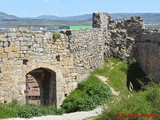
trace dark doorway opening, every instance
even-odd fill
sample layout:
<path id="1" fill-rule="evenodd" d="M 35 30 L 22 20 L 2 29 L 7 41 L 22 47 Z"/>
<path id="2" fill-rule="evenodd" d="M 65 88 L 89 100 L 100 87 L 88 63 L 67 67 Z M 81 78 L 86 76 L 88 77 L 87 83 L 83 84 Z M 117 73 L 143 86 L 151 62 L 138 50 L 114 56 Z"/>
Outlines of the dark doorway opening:
<path id="1" fill-rule="evenodd" d="M 29 72 L 26 76 L 26 99 L 27 103 L 32 104 L 40 104 L 45 106 L 54 105 L 56 106 L 56 73 L 53 71 L 49 69 L 45 68 L 38 68 Z"/>

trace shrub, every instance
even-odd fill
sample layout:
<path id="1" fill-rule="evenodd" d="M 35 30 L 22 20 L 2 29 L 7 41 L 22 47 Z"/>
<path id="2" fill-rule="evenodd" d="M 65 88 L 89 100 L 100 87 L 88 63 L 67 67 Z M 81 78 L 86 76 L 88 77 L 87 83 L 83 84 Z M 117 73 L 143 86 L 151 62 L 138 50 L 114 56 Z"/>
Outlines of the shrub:
<path id="1" fill-rule="evenodd" d="M 3 118 L 10 118 L 17 117 L 26 118 L 30 118 L 35 116 L 48 115 L 54 115 L 61 114 L 63 113 L 62 109 L 57 109 L 53 106 L 48 106 L 48 107 L 37 105 L 28 105 L 30 104 L 23 105 L 19 105 L 17 101 L 18 100 L 12 100 L 12 102 L 8 104 L 0 103 L 0 119 Z"/>
<path id="2" fill-rule="evenodd" d="M 17 117 L 26 118 L 30 118 L 34 116 L 41 116 L 42 115 L 39 108 L 37 107 L 39 106 L 31 105 L 24 105 L 26 106 L 22 106 L 17 112 L 16 115 Z"/>
<path id="3" fill-rule="evenodd" d="M 8 104 L 0 103 L 0 118 L 7 118 L 14 117 L 17 109 L 19 109 L 20 105 L 18 104 L 18 100 L 14 99 Z"/>
<path id="4" fill-rule="evenodd" d="M 6 104 L 0 103 L 0 119 L 3 118 L 10 118 L 15 116 L 15 109 L 12 109 L 11 106 L 10 108 L 8 104 Z"/>
<path id="5" fill-rule="evenodd" d="M 26 104 L 28 105 L 24 105 L 20 107 L 17 111 L 15 115 L 16 115 L 16 117 L 26 118 L 30 118 L 35 116 L 48 115 L 53 115 L 62 114 L 63 111 L 56 109 L 55 106 L 48 106 L 48 107 L 36 105 L 30 105 Z"/>
<path id="6" fill-rule="evenodd" d="M 156 86 L 152 88 L 147 88 L 149 89 L 145 91 L 141 91 L 138 93 L 134 93 L 134 95 L 129 98 L 125 98 L 120 101 L 121 102 L 116 103 L 116 102 L 109 104 L 108 109 L 104 111 L 102 115 L 97 118 L 97 120 L 117 120 L 121 119 L 117 117 L 118 113 L 127 115 L 128 114 L 136 114 L 140 115 L 136 118 L 136 120 L 140 120 L 145 119 L 145 118 L 141 116 L 142 114 L 146 114 L 150 115 L 151 114 L 160 115 L 160 90 L 159 86 Z M 159 115 L 158 117 L 154 119 L 159 120 L 160 118 L 160 116 Z M 127 118 L 124 120 L 128 120 L 132 118 Z M 124 119 L 123 117 L 122 119 Z"/>
<path id="7" fill-rule="evenodd" d="M 148 94 L 146 95 L 147 101 L 149 101 L 150 102 L 153 109 L 153 113 L 160 115 L 160 85 L 155 85 L 154 87 L 148 90 Z"/>
<path id="8" fill-rule="evenodd" d="M 54 40 L 60 39 L 61 35 L 58 33 L 53 33 L 53 35 L 52 36 Z"/>
<path id="9" fill-rule="evenodd" d="M 63 111 L 59 110 L 61 109 L 56 109 L 56 107 L 54 106 L 50 106 L 46 107 L 42 106 L 39 106 L 39 107 L 41 114 L 46 115 L 53 115 L 62 114 Z"/>
<path id="10" fill-rule="evenodd" d="M 10 107 L 14 107 L 14 106 L 18 105 L 18 100 L 17 99 L 13 99 L 9 104 Z"/>
<path id="11" fill-rule="evenodd" d="M 87 80 L 82 81 L 78 86 L 77 89 L 72 92 L 71 93 L 64 101 L 62 107 L 65 111 L 66 112 L 84 111 L 91 110 L 95 108 L 102 103 L 102 102 L 111 98 L 111 92 L 107 85 L 106 85 L 103 83 L 98 79 L 94 76 L 90 76 Z"/>

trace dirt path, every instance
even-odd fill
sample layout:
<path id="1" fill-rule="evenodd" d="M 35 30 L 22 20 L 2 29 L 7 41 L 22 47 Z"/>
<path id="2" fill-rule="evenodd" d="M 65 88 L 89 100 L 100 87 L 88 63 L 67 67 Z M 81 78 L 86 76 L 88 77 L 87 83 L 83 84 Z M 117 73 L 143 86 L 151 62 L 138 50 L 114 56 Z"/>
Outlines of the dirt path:
<path id="1" fill-rule="evenodd" d="M 110 88 L 113 95 L 118 96 L 119 94 L 119 92 L 115 90 L 114 89 L 114 88 L 109 85 L 108 82 L 108 78 L 104 77 L 106 76 L 95 75 L 96 77 L 109 86 L 109 88 Z"/>
<path id="2" fill-rule="evenodd" d="M 104 107 L 100 106 L 95 109 L 91 111 L 81 112 L 77 112 L 71 113 L 60 115 L 52 115 L 46 116 L 36 117 L 28 119 L 22 118 L 17 118 L 3 119 L 1 120 L 83 120 L 87 118 L 93 117 L 98 115 L 101 114 L 103 108 Z"/>
<path id="3" fill-rule="evenodd" d="M 102 106 L 100 106 L 95 109 L 91 111 L 86 111 L 70 113 L 61 115 L 51 115 L 38 117 L 34 117 L 29 119 L 22 118 L 18 118 L 2 119 L 3 120 L 85 120 L 83 119 L 87 120 L 87 118 L 90 118 L 98 115 L 101 114 L 104 107 Z M 113 95 L 119 95 L 119 92 L 115 91 L 112 87 L 108 85 L 108 78 L 104 77 L 106 76 L 94 75 L 110 87 L 111 90 Z"/>

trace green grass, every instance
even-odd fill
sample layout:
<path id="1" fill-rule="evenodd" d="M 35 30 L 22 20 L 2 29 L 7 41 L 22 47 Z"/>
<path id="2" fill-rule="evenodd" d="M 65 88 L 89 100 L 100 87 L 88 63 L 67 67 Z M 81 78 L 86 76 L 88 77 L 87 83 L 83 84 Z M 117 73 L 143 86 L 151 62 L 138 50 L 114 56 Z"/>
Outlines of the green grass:
<path id="1" fill-rule="evenodd" d="M 10 106 L 6 104 L 2 104 L 1 102 L 0 107 L 0 118 L 8 118 L 15 117 L 16 112 L 15 111 L 19 109 L 19 106 L 10 107 Z"/>
<path id="2" fill-rule="evenodd" d="M 104 112 L 100 118 L 106 120 L 113 120 L 118 111 L 126 113 L 143 112 L 150 113 L 150 112 L 159 114 L 157 110 L 160 106 L 158 105 L 160 100 L 158 90 L 158 88 L 154 90 L 152 89 L 148 91 L 135 93 L 134 92 L 133 97 L 128 98 L 128 96 L 132 94 L 127 89 L 128 82 L 132 83 L 135 91 L 144 90 L 145 86 L 144 85 L 150 81 L 150 80 L 140 68 L 138 63 L 134 60 L 132 60 L 128 62 L 127 61 L 114 58 L 108 58 L 105 63 L 105 65 L 103 69 L 98 69 L 91 73 L 91 76 L 89 77 L 85 80 L 78 84 L 78 87 L 73 91 L 71 93 L 64 101 L 62 107 L 62 109 L 58 110 L 53 107 L 54 106 L 47 107 L 31 105 L 21 105 L 17 104 L 14 100 L 12 103 L 8 104 L 0 104 L 0 118 L 21 117 L 27 117 L 27 118 L 35 116 L 48 115 L 61 114 L 59 113 L 65 112 L 86 111 L 91 110 L 102 104 L 109 104 L 109 109 Z M 104 77 L 108 78 L 108 84 L 116 90 L 120 92 L 119 96 L 116 96 L 112 97 L 111 95 L 111 91 L 108 86 L 96 77 L 96 75 L 106 76 Z M 117 103 L 116 99 L 123 100 L 118 103 Z M 151 104 L 151 100 L 155 105 Z M 113 100 L 111 103 L 109 102 Z"/>
<path id="3" fill-rule="evenodd" d="M 148 75 L 145 74 L 138 63 L 137 64 L 136 60 L 130 60 L 128 63 L 127 78 L 127 85 L 129 88 L 129 83 L 132 83 L 133 87 L 134 90 L 137 91 L 144 89 L 145 89 L 145 85 L 146 85 L 151 82 L 151 80 Z"/>
<path id="4" fill-rule="evenodd" d="M 109 87 L 96 77 L 92 75 L 85 80 L 78 84 L 78 87 L 72 92 L 71 93 L 64 101 L 62 107 L 67 113 L 69 112 L 82 111 L 86 111 L 91 110 L 95 108 L 105 101 L 110 99 L 111 97 L 111 92 L 109 88 Z"/>
<path id="5" fill-rule="evenodd" d="M 143 72 L 138 63 L 134 60 L 129 60 L 128 62 L 113 58 L 109 58 L 106 63 L 104 69 L 94 71 L 93 74 L 104 75 L 102 76 L 108 77 L 109 83 L 113 88 L 118 90 L 120 93 L 120 95 L 113 98 L 115 98 L 112 102 L 108 102 L 106 103 L 108 106 L 107 110 L 104 110 L 103 114 L 98 117 L 97 120 L 122 120 L 125 118 L 117 118 L 119 112 L 119 115 L 126 114 L 124 115 L 133 114 L 137 114 L 140 116 L 134 119 L 138 120 L 142 120 L 144 119 L 151 120 L 151 118 L 149 119 L 141 116 L 142 114 L 153 115 L 160 115 L 160 86 L 155 84 L 156 83 L 152 84 L 151 79 Z M 133 86 L 133 90 L 131 95 L 129 91 L 128 93 L 127 87 L 129 87 L 130 82 Z M 158 120 L 159 120 L 160 116 L 153 119 Z M 129 118 L 124 119 L 129 120 Z"/>
<path id="6" fill-rule="evenodd" d="M 126 61 L 115 58 L 108 58 L 106 61 L 105 65 L 103 69 L 99 69 L 95 70 L 92 74 L 101 75 L 106 77 L 106 79 L 107 77 L 109 82 L 107 83 L 116 90 L 121 92 L 119 93 L 122 94 L 129 94 L 129 91 L 128 93 L 126 85 L 127 79 L 127 68 L 128 66 Z"/>
<path id="7" fill-rule="evenodd" d="M 37 105 L 31 105 L 27 104 L 25 105 L 21 105 L 17 103 L 15 103 L 12 101 L 11 103 L 7 104 L 1 103 L 0 106 L 0 119 L 5 118 L 21 117 L 22 118 L 30 118 L 35 116 L 50 115 L 54 115 L 61 114 L 61 110 L 58 110 L 53 106 L 46 107 Z"/>
<path id="8" fill-rule="evenodd" d="M 133 90 L 136 91 L 138 91 L 144 89 L 145 89 L 145 85 L 152 81 L 151 80 L 143 71 L 140 67 L 136 60 L 132 59 L 127 62 L 127 61 L 115 58 L 108 58 L 106 61 L 105 65 L 103 69 L 98 69 L 96 70 L 91 74 L 96 75 L 100 75 L 104 76 L 109 79 L 107 80 L 109 81 L 108 84 L 116 90 L 120 92 L 121 95 L 128 95 L 130 94 L 128 90 L 130 82 L 133 86 Z"/>
<path id="9" fill-rule="evenodd" d="M 138 117 L 134 118 L 137 120 L 160 120 L 160 90 L 159 85 L 155 85 L 154 87 L 149 88 L 145 91 L 141 91 L 137 93 L 137 92 L 133 94 L 134 95 L 129 98 L 125 98 L 118 102 L 113 102 L 108 105 L 108 109 L 107 109 L 95 120 L 124 120 L 124 117 L 122 117 L 122 114 L 128 115 L 129 114 L 138 114 Z M 150 115 L 155 115 L 151 117 L 144 117 L 143 114 Z M 125 117 L 125 120 L 130 120 L 129 117 Z M 155 116 L 156 114 L 156 118 Z M 153 117 L 155 118 L 152 118 Z"/>
<path id="10" fill-rule="evenodd" d="M 108 77 L 108 84 L 116 90 L 120 92 L 119 98 L 120 97 L 122 97 L 130 95 L 130 93 L 127 88 L 127 77 L 128 65 L 127 61 L 118 59 L 116 58 L 108 58 L 105 63 L 105 65 L 103 69 L 98 69 L 91 73 L 91 76 L 86 80 L 79 84 L 77 89 L 75 90 L 67 97 L 62 106 L 65 110 L 65 112 L 73 112 L 77 111 L 90 110 L 94 108 L 100 104 L 100 102 L 98 102 L 97 103 L 97 98 L 101 98 L 102 95 L 98 97 L 96 96 L 97 97 L 93 96 L 97 93 L 92 91 L 94 90 L 101 93 L 102 91 L 106 91 L 107 93 L 107 90 L 100 89 L 100 86 L 98 89 L 98 83 L 103 83 L 94 75 L 98 75 L 105 76 L 107 79 Z M 91 93 L 92 92 L 93 92 L 91 96 L 88 95 L 87 90 Z M 105 86 L 107 86 L 106 84 Z M 96 99 L 94 99 L 95 97 Z"/>

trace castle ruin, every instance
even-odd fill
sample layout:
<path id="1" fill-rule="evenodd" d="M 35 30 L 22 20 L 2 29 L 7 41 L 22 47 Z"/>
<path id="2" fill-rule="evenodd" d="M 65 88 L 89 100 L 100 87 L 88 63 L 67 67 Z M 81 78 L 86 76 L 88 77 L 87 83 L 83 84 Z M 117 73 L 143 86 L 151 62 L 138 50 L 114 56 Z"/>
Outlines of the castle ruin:
<path id="1" fill-rule="evenodd" d="M 144 27 L 143 20 L 139 17 L 132 17 L 128 20 L 118 21 L 113 20 L 107 13 L 93 13 L 93 28 L 91 29 L 70 30 L 61 32 L 61 39 L 54 41 L 52 37 L 52 33 L 21 32 L 23 31 L 0 33 L 0 102 L 4 102 L 7 103 L 12 101 L 12 99 L 17 99 L 21 103 L 26 103 L 27 87 L 26 79 L 30 76 L 34 77 L 38 84 L 40 91 L 40 103 L 43 105 L 55 105 L 59 108 L 63 101 L 67 97 L 69 93 L 77 87 L 77 84 L 89 76 L 90 72 L 98 68 L 102 68 L 104 64 L 105 58 L 112 56 L 124 59 L 132 58 L 136 58 L 143 70 L 148 74 L 156 81 L 160 81 L 160 75 L 158 72 L 160 68 L 160 46 L 160 35 L 159 31 L 147 30 Z"/>

